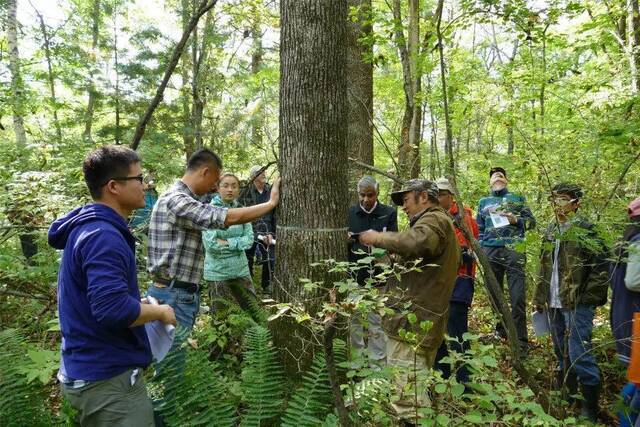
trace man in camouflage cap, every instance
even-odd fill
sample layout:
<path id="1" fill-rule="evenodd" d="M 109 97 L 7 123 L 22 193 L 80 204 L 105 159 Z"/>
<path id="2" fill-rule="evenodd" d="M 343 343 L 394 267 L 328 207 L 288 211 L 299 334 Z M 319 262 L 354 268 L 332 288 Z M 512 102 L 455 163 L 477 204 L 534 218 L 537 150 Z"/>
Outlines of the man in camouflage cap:
<path id="1" fill-rule="evenodd" d="M 406 182 L 400 190 L 391 194 L 393 202 L 402 208 L 409 218 L 410 229 L 402 232 L 378 232 L 370 230 L 360 235 L 360 243 L 386 249 L 399 257 L 399 264 L 412 264 L 417 261 L 416 269 L 391 277 L 385 290 L 388 296 L 387 305 L 394 313 L 385 317 L 383 326 L 388 337 L 387 348 L 387 360 L 389 365 L 405 368 L 405 373 L 395 378 L 401 399 L 393 404 L 398 416 L 406 420 L 415 413 L 413 392 L 405 387 L 408 381 L 406 369 L 413 369 L 415 359 L 417 371 L 424 371 L 433 367 L 437 350 L 442 342 L 447 323 L 449 302 L 457 275 L 460 257 L 460 249 L 451 218 L 438 204 L 439 189 L 433 181 L 414 179 Z M 423 406 L 428 404 L 426 393 L 419 389 L 418 405 Z"/>

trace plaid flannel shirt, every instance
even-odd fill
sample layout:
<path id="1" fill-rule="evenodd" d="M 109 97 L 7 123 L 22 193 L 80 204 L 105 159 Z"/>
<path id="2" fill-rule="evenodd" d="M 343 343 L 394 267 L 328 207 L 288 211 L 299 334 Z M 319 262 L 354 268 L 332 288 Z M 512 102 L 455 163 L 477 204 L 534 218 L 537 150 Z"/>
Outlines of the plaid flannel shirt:
<path id="1" fill-rule="evenodd" d="M 171 189 L 161 196 L 152 211 L 149 228 L 148 255 L 148 270 L 152 277 L 166 279 L 174 279 L 185 282 L 199 284 L 202 278 L 204 255 L 201 231 L 213 228 L 223 228 L 228 209 L 201 202 L 193 192 L 182 181 L 178 181 Z"/>

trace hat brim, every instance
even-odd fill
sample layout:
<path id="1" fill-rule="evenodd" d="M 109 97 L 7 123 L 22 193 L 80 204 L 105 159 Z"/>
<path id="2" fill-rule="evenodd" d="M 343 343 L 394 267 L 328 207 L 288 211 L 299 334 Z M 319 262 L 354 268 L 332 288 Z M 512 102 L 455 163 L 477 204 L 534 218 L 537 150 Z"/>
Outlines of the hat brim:
<path id="1" fill-rule="evenodd" d="M 401 190 L 403 191 L 399 191 L 391 193 L 391 198 L 394 204 L 398 206 L 402 206 L 403 204 L 403 195 L 412 190 Z"/>

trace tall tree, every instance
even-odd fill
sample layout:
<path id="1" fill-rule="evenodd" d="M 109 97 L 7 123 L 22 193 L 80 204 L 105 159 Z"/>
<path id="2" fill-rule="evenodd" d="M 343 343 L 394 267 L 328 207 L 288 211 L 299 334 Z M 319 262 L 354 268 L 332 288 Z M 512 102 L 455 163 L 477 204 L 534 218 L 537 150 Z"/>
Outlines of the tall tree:
<path id="1" fill-rule="evenodd" d="M 398 163 L 402 179 L 418 177 L 420 170 L 420 145 L 421 141 L 422 105 L 421 100 L 423 69 L 420 59 L 421 52 L 420 45 L 420 0 L 408 0 L 408 28 L 406 37 L 403 27 L 401 0 L 394 0 L 392 5 L 395 31 L 394 36 L 399 54 L 402 67 L 405 107 L 402 122 L 401 136 L 398 155 Z"/>
<path id="2" fill-rule="evenodd" d="M 309 313 L 317 312 L 322 301 L 322 295 L 306 291 L 299 278 L 311 278 L 331 286 L 331 279 L 310 266 L 311 262 L 326 259 L 344 259 L 346 255 L 347 168 L 346 114 L 347 110 L 346 81 L 346 41 L 347 0 L 282 0 L 280 4 L 281 20 L 280 51 L 280 115 L 279 122 L 280 156 L 280 170 L 284 186 L 278 214 L 278 235 L 275 296 L 281 302 L 304 303 Z M 284 356 L 301 355 L 299 363 L 290 357 L 284 357 L 290 369 L 306 366 L 310 361 L 309 335 L 293 322 L 283 321 L 273 325 L 278 346 L 285 347 Z"/>
<path id="3" fill-rule="evenodd" d="M 93 0 L 92 6 L 91 22 L 92 20 L 92 39 L 89 68 L 89 78 L 88 97 L 87 108 L 85 114 L 85 128 L 83 134 L 83 139 L 90 142 L 92 138 L 91 134 L 92 130 L 95 106 L 98 94 L 96 86 L 95 77 L 97 70 L 98 44 L 101 18 L 101 5 L 100 0 Z"/>
<path id="4" fill-rule="evenodd" d="M 251 28 L 252 49 L 251 54 L 251 72 L 254 76 L 258 75 L 262 68 L 263 64 L 263 57 L 264 53 L 262 39 L 262 29 L 260 17 L 260 14 L 254 5 L 252 9 L 253 16 Z M 253 146 L 258 147 L 262 146 L 263 135 L 263 118 L 261 101 L 258 101 L 258 104 L 253 114 L 251 121 L 251 141 Z"/>
<path id="5" fill-rule="evenodd" d="M 438 0 L 436 15 L 437 22 L 436 26 L 439 58 L 441 83 L 443 103 L 443 109 L 445 125 L 445 146 L 446 168 L 447 174 L 452 175 L 456 174 L 454 165 L 455 161 L 453 150 L 453 143 L 452 128 L 449 109 L 448 91 L 446 75 L 446 66 L 444 56 L 444 42 L 441 29 L 444 0 Z"/>
<path id="6" fill-rule="evenodd" d="M 347 83 L 348 105 L 347 139 L 349 146 L 349 156 L 369 165 L 374 165 L 373 146 L 373 129 L 372 122 L 373 100 L 373 69 L 372 56 L 373 52 L 372 45 L 368 40 L 372 33 L 371 16 L 371 0 L 348 0 L 351 14 L 347 28 Z"/>
<path id="7" fill-rule="evenodd" d="M 25 111 L 24 104 L 24 91 L 18 44 L 17 31 L 18 33 L 17 8 L 17 0 L 8 0 L 7 7 L 7 38 L 9 53 L 9 67 L 11 75 L 11 103 L 13 119 L 13 125 L 16 141 L 17 148 L 24 148 L 26 145 L 26 136 L 24 122 L 24 115 Z"/>
<path id="8" fill-rule="evenodd" d="M 628 0 L 630 8 L 629 12 L 631 33 L 628 38 L 629 42 L 629 49 L 632 59 L 630 63 L 632 71 L 632 87 L 634 88 L 633 93 L 637 94 L 640 89 L 640 17 L 639 0 Z"/>
<path id="9" fill-rule="evenodd" d="M 34 10 L 38 19 L 43 41 L 42 46 L 44 51 L 47 64 L 47 79 L 49 87 L 50 102 L 53 114 L 53 118 L 57 141 L 58 143 L 62 143 L 62 132 L 58 114 L 58 103 L 56 93 L 56 85 L 55 76 L 53 70 L 51 44 L 51 35 L 48 30 L 43 17 L 41 13 L 34 7 Z"/>

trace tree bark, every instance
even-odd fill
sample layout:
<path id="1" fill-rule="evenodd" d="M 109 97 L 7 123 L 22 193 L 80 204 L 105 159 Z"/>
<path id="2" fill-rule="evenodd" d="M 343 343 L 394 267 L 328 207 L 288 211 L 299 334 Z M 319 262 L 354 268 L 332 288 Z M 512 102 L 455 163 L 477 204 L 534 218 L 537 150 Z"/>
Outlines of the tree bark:
<path id="1" fill-rule="evenodd" d="M 17 31 L 18 27 L 17 16 L 17 0 L 8 0 L 7 7 L 7 38 L 9 53 L 9 67 L 11 75 L 11 103 L 13 119 L 13 125 L 16 141 L 16 146 L 21 149 L 26 147 L 27 140 L 24 123 L 24 117 L 25 111 L 23 91 L 23 83 L 18 45 Z"/>
<path id="2" fill-rule="evenodd" d="M 349 157 L 356 159 L 363 163 L 370 165 L 374 165 L 373 142 L 373 64 L 371 59 L 373 54 L 372 45 L 368 39 L 373 31 L 370 23 L 371 0 L 348 0 L 350 12 L 347 28 L 347 57 L 346 61 L 348 109 L 347 136 Z M 349 186 L 352 202 L 357 202 L 358 198 L 356 188 L 356 183 L 361 174 L 362 170 L 352 166 Z"/>
<path id="3" fill-rule="evenodd" d="M 93 0 L 92 21 L 92 38 L 91 57 L 89 67 L 89 83 L 87 108 L 85 114 L 85 128 L 83 134 L 83 140 L 87 142 L 91 142 L 91 136 L 96 99 L 98 94 L 95 83 L 95 75 L 97 71 L 97 59 L 99 34 L 100 14 L 100 0 Z"/>
<path id="4" fill-rule="evenodd" d="M 420 0 L 409 0 L 409 12 L 408 41 L 405 37 L 402 25 L 402 17 L 400 0 L 394 0 L 393 9 L 395 32 L 395 42 L 398 49 L 403 71 L 403 87 L 405 94 L 405 108 L 402 121 L 401 137 L 398 155 L 398 162 L 401 178 L 416 178 L 420 171 L 420 140 L 421 132 L 420 128 L 422 113 L 421 103 L 415 101 L 421 90 L 422 70 L 419 59 L 420 53 L 420 37 L 419 14 Z M 394 184 L 394 190 L 398 185 Z"/>
<path id="5" fill-rule="evenodd" d="M 168 82 L 180 59 L 182 53 L 191 33 L 196 26 L 201 17 L 215 6 L 217 0 L 203 0 L 200 5 L 197 11 L 191 18 L 187 27 L 184 31 L 180 40 L 175 47 L 166 69 L 162 80 L 156 91 L 156 93 L 139 122 L 137 126 L 130 146 L 133 150 L 137 149 L 144 134 L 147 126 L 155 110 L 161 101 Z"/>
<path id="6" fill-rule="evenodd" d="M 280 4 L 281 27 L 280 40 L 280 116 L 279 120 L 280 170 L 284 186 L 278 212 L 276 270 L 274 281 L 274 296 L 278 301 L 304 305 L 308 313 L 314 314 L 320 309 L 324 295 L 320 292 L 306 292 L 299 278 L 307 278 L 322 282 L 328 287 L 332 286 L 332 277 L 311 267 L 310 263 L 325 259 L 345 260 L 347 252 L 346 233 L 347 229 L 346 216 L 348 206 L 346 118 L 347 108 L 346 77 L 346 36 L 347 0 L 282 0 Z M 285 366 L 292 373 L 310 366 L 312 351 L 322 344 L 304 327 L 287 318 L 281 318 L 272 324 L 276 343 L 283 351 Z"/>

